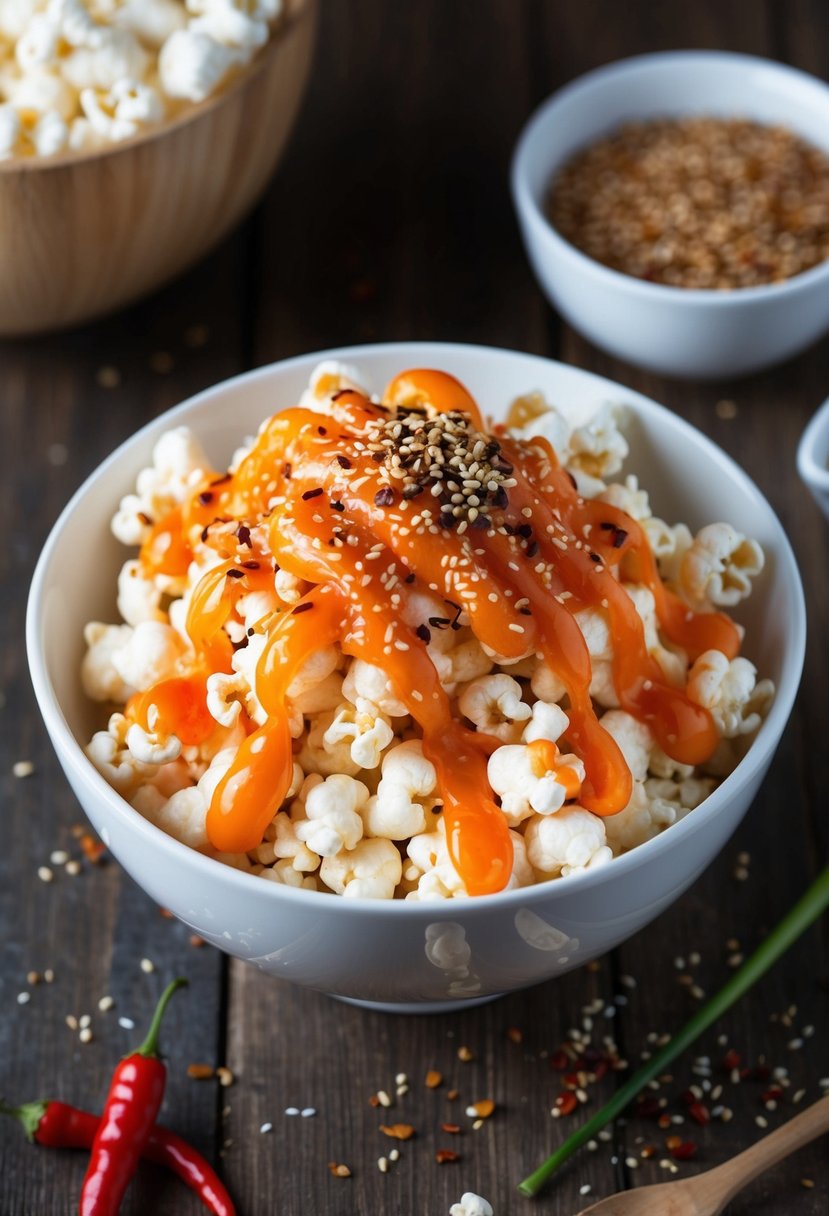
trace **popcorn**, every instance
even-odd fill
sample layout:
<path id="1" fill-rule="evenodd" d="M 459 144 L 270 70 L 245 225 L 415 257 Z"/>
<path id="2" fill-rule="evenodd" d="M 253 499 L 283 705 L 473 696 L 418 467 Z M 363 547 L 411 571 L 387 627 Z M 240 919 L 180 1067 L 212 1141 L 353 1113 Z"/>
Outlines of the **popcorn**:
<path id="1" fill-rule="evenodd" d="M 573 796 L 574 788 L 579 786 L 584 777 L 584 768 L 581 761 L 573 755 L 560 756 L 550 742 L 544 751 L 544 741 L 538 740 L 532 744 L 503 746 L 495 750 L 490 757 L 487 768 L 488 779 L 493 790 L 500 797 L 502 810 L 510 826 L 515 827 L 535 813 L 542 816 L 554 814 L 562 808 L 566 799 Z"/>
<path id="2" fill-rule="evenodd" d="M 215 41 L 226 46 L 247 49 L 255 49 L 267 43 L 269 33 L 268 19 L 265 15 L 261 5 L 250 6 L 236 3 L 232 0 L 187 0 L 187 9 L 195 15 L 189 22 L 189 30 L 206 34 Z"/>
<path id="3" fill-rule="evenodd" d="M 349 897 L 380 899 L 391 899 L 402 874 L 402 865 L 399 852 L 392 842 L 381 838 L 363 839 L 351 850 L 344 850 L 334 856 L 323 858 L 320 870 L 321 880 L 335 893 Z"/>
<path id="4" fill-rule="evenodd" d="M 405 716 L 408 712 L 405 705 L 399 700 L 395 693 L 389 678 L 380 668 L 356 658 L 352 663 L 343 682 L 342 690 L 344 697 L 359 708 L 362 701 L 369 703 L 391 718 Z"/>
<path id="5" fill-rule="evenodd" d="M 770 680 L 756 681 L 756 669 L 750 661 L 740 656 L 730 661 L 718 650 L 708 650 L 698 657 L 690 671 L 687 688 L 689 697 L 710 711 L 721 736 L 726 739 L 756 732 L 774 694 L 774 685 Z"/>
<path id="6" fill-rule="evenodd" d="M 123 678 L 113 664 L 113 652 L 124 648 L 132 637 L 133 629 L 127 625 L 108 625 L 98 622 L 91 622 L 84 629 L 84 639 L 88 648 L 81 665 L 81 678 L 84 694 L 94 701 L 125 703 L 135 690 Z"/>
<path id="7" fill-rule="evenodd" d="M 306 820 L 296 825 L 296 837 L 322 858 L 334 857 L 342 850 L 353 850 L 363 835 L 363 823 L 359 811 L 365 805 L 369 792 L 363 783 L 341 773 L 331 775 L 310 790 L 305 801 Z"/>
<path id="8" fill-rule="evenodd" d="M 523 724 L 532 714 L 532 710 L 522 699 L 521 685 L 508 674 L 486 675 L 467 685 L 458 699 L 458 706 L 461 713 L 476 725 L 479 730 L 492 735 L 506 743 L 517 740 L 520 736 Z"/>
<path id="9" fill-rule="evenodd" d="M 255 514 L 242 540 L 238 518 L 216 523 L 203 541 L 196 526 L 186 537 L 193 555 L 185 575 L 150 573 L 151 562 L 129 559 L 118 576 L 119 625 L 88 624 L 81 682 L 91 699 L 125 705 L 90 742 L 87 753 L 109 782 L 161 829 L 227 864 L 281 885 L 355 897 L 433 902 L 470 897 L 450 851 L 436 764 L 425 754 L 420 707 L 429 691 L 414 684 L 401 700 L 404 667 L 351 657 L 340 645 L 319 645 L 298 668 L 287 688 L 285 710 L 294 747 L 291 785 L 261 837 L 247 852 L 223 853 L 210 847 L 205 825 L 213 794 L 252 728 L 270 722 L 260 698 L 259 669 L 274 619 L 284 619 L 312 587 L 289 570 L 271 566 L 277 535 Z M 763 718 L 774 690 L 749 661 L 709 649 L 693 662 L 662 631 L 651 587 L 621 580 L 636 570 L 633 562 L 617 571 L 618 586 L 639 616 L 645 649 L 672 684 L 710 712 L 720 741 L 714 754 L 697 769 L 673 760 L 657 745 L 648 725 L 621 707 L 615 685 L 612 616 L 607 601 L 578 600 L 571 615 L 590 660 L 590 695 L 601 726 L 616 742 L 632 777 L 632 795 L 623 811 L 602 819 L 579 804 L 585 763 L 569 750 L 581 743 L 568 718 L 569 691 L 533 636 L 506 657 L 483 644 L 473 631 L 475 612 L 452 612 L 457 628 L 440 627 L 449 609 L 437 589 L 389 565 L 382 576 L 405 626 L 418 634 L 442 690 L 434 708 L 498 742 L 485 762 L 489 795 L 503 816 L 513 856 L 506 889 L 518 889 L 596 867 L 645 842 L 691 812 L 734 767 Z M 627 449 L 609 405 L 575 427 L 532 396 L 521 406 L 531 418 L 524 433 L 552 439 L 583 492 L 629 514 L 651 538 L 663 578 L 704 609 L 748 593 L 763 564 L 758 546 L 725 524 L 713 524 L 697 533 L 652 516 L 648 495 L 633 475 L 605 485 Z M 201 579 L 239 547 L 260 573 L 242 582 L 225 581 L 224 660 L 206 672 L 206 708 L 216 725 L 201 744 L 185 746 L 152 706 L 140 715 L 126 701 L 170 676 L 190 674 L 204 654 L 187 632 L 187 620 Z M 182 426 L 163 436 L 112 520 L 113 533 L 126 544 L 137 544 L 215 475 L 195 435 Z M 448 921 L 429 926 L 426 957 L 447 970 L 454 995 L 470 995 L 479 985 L 464 936 Z M 318 414 L 342 388 L 361 389 L 356 369 L 331 361 L 317 368 L 301 400 Z M 271 20 L 259 2 L 191 0 L 193 18 Z M 108 120 L 119 121 L 117 95 L 136 103 L 147 85 L 137 81 L 93 94 Z M 540 920 L 547 949 L 570 949 L 570 940 Z M 253 439 L 233 459 L 245 459 Z"/>
<path id="10" fill-rule="evenodd" d="M 142 621 L 123 640 L 107 651 L 112 666 L 125 685 L 135 689 L 145 689 L 176 674 L 178 661 L 185 652 L 185 647 L 176 631 L 169 625 L 159 621 Z"/>
<path id="11" fill-rule="evenodd" d="M 93 131 L 107 141 L 117 142 L 134 137 L 145 127 L 161 121 L 164 113 L 159 95 L 151 86 L 125 78 L 116 81 L 108 91 L 90 88 L 82 89 L 80 93 L 80 103 Z"/>
<path id="12" fill-rule="evenodd" d="M 761 573 L 764 565 L 764 555 L 758 543 L 747 538 L 727 523 L 714 523 L 702 528 L 683 557 L 679 571 L 680 588 L 690 605 L 697 607 L 712 605 L 732 608 L 750 593 L 753 579 Z"/>
<path id="13" fill-rule="evenodd" d="M 466 1192 L 461 1196 L 461 1200 L 450 1208 L 449 1216 L 493 1216 L 493 1208 L 486 1199 L 473 1192 Z"/>
<path id="14" fill-rule="evenodd" d="M 334 745 L 349 739 L 351 760 L 362 769 L 373 770 L 379 766 L 384 749 L 392 742 L 394 735 L 388 719 L 380 712 L 374 714 L 345 703 L 337 709 L 331 724 L 323 734 L 323 745 Z"/>
<path id="15" fill-rule="evenodd" d="M 244 62 L 243 54 L 216 41 L 207 33 L 189 28 L 175 31 L 162 46 L 158 62 L 159 76 L 163 90 L 170 98 L 179 98 L 195 102 L 202 102 L 223 83 L 230 71 Z"/>
<path id="16" fill-rule="evenodd" d="M 669 802 L 659 797 L 650 798 L 644 783 L 635 780 L 630 801 L 622 811 L 603 820 L 607 841 L 615 856 L 651 839 L 673 823 L 677 816 L 676 807 Z"/>
<path id="17" fill-rule="evenodd" d="M 434 804 L 433 794 L 437 783 L 436 769 L 423 755 L 422 743 L 418 740 L 412 740 L 397 745 L 386 753 L 382 765 L 382 776 L 375 796 L 369 799 L 365 807 L 364 818 L 367 835 L 387 838 L 393 840 L 405 840 L 425 831 L 427 824 L 427 808 Z"/>
<path id="18" fill-rule="evenodd" d="M 185 27 L 187 23 L 187 13 L 178 0 L 124 0 L 114 11 L 112 17 L 113 23 L 130 31 L 145 45 L 158 49 L 174 32 Z"/>
<path id="19" fill-rule="evenodd" d="M 183 102 L 199 103 L 215 92 L 269 40 L 273 24 L 283 9 L 279 0 L 164 0 L 0 0 L 0 100 L 15 107 L 15 113 L 0 113 L 0 159 L 52 156 L 63 150 L 88 151 L 126 140 L 181 112 Z M 32 110 L 42 117 L 30 118 Z"/>
<path id="20" fill-rule="evenodd" d="M 137 560 L 129 560 L 123 565 L 118 577 L 118 592 L 117 605 L 119 613 L 127 624 L 135 626 L 145 621 L 165 621 L 165 616 L 160 607 L 162 593 L 152 580 L 144 577 L 141 565 Z"/>
<path id="21" fill-rule="evenodd" d="M 612 854 L 606 843 L 605 823 L 620 816 L 612 816 L 604 820 L 576 805 L 564 807 L 555 815 L 533 815 L 524 832 L 528 860 L 535 870 L 546 878 L 570 874 L 590 867 L 595 868 L 611 859 Z"/>

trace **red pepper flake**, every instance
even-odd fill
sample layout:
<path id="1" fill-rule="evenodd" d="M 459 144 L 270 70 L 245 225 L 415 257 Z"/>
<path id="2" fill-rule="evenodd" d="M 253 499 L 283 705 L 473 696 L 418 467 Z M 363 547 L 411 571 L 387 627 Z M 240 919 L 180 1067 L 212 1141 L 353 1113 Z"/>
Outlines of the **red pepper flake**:
<path id="1" fill-rule="evenodd" d="M 297 605 L 292 611 L 292 615 L 297 615 L 310 610 L 313 606 L 313 602 L 305 602 Z"/>
<path id="2" fill-rule="evenodd" d="M 459 1096 L 459 1090 L 455 1089 L 452 1089 L 447 1092 L 447 1100 L 451 1101 L 455 1101 Z"/>
<path id="3" fill-rule="evenodd" d="M 93 864 L 98 864 L 102 859 L 106 851 L 106 847 L 100 840 L 96 840 L 91 834 L 84 832 L 80 838 L 80 845 L 85 856 L 88 861 Z"/>
<path id="4" fill-rule="evenodd" d="M 581 1087 L 581 1084 L 578 1073 L 572 1071 L 565 1073 L 562 1077 L 562 1083 L 570 1089 L 575 1089 Z"/>
<path id="5" fill-rule="evenodd" d="M 597 1062 L 592 1069 L 596 1081 L 601 1080 L 607 1073 L 609 1066 L 608 1061 L 603 1059 Z"/>
<path id="6" fill-rule="evenodd" d="M 662 1130 L 667 1130 L 671 1125 L 672 1121 L 670 1115 L 666 1113 L 661 1113 L 657 1121 L 659 1126 Z"/>
<path id="7" fill-rule="evenodd" d="M 700 1101 L 695 1101 L 688 1105 L 688 1114 L 698 1125 L 703 1126 L 707 1125 L 711 1119 L 710 1113 L 706 1105 Z"/>
<path id="8" fill-rule="evenodd" d="M 174 919 L 174 915 L 168 908 L 164 907 L 159 907 L 158 911 L 161 916 L 166 919 Z"/>
<path id="9" fill-rule="evenodd" d="M 774 1085 L 762 1093 L 760 1099 L 764 1104 L 770 1101 L 776 1102 L 783 1098 L 783 1089 Z"/>
<path id="10" fill-rule="evenodd" d="M 189 938 L 189 945 L 194 948 L 201 948 L 205 946 L 206 942 L 204 938 L 196 934 L 192 934 Z"/>
<path id="11" fill-rule="evenodd" d="M 637 1101 L 636 1112 L 641 1118 L 658 1118 L 662 1112 L 662 1108 L 659 1101 L 656 1097 L 649 1095 L 644 1095 Z"/>
<path id="12" fill-rule="evenodd" d="M 443 1078 L 442 1073 L 437 1070 L 429 1070 L 426 1075 L 425 1080 L 425 1084 L 427 1088 L 434 1089 L 438 1088 L 442 1084 Z"/>
<path id="13" fill-rule="evenodd" d="M 566 1116 L 572 1113 L 576 1108 L 578 1104 L 578 1100 L 575 1093 L 571 1091 L 563 1091 L 556 1099 L 554 1107 L 559 1113 L 560 1116 Z"/>
<path id="14" fill-rule="evenodd" d="M 318 488 L 313 489 L 303 492 L 301 496 L 303 500 L 310 500 L 322 495 L 324 490 L 319 486 Z"/>
<path id="15" fill-rule="evenodd" d="M 446 1149 L 439 1149 L 435 1155 L 435 1159 L 438 1165 L 442 1165 L 448 1163 L 453 1163 L 458 1162 L 461 1158 L 459 1153 Z"/>
<path id="16" fill-rule="evenodd" d="M 461 1129 L 460 1125 L 449 1123 L 443 1123 L 440 1125 L 443 1132 L 449 1134 L 461 1134 Z"/>
<path id="17" fill-rule="evenodd" d="M 570 1067 L 570 1058 L 564 1049 L 559 1049 L 550 1056 L 550 1067 L 557 1071 L 564 1071 Z"/>
<path id="18" fill-rule="evenodd" d="M 684 1141 L 669 1149 L 674 1160 L 682 1161 L 691 1159 L 696 1155 L 697 1149 L 697 1145 L 690 1141 Z"/>
<path id="19" fill-rule="evenodd" d="M 742 1063 L 742 1058 L 736 1050 L 730 1049 L 723 1058 L 722 1063 L 722 1068 L 729 1073 L 735 1069 L 740 1067 Z"/>
<path id="20" fill-rule="evenodd" d="M 187 1066 L 187 1074 L 189 1078 L 196 1080 L 203 1080 L 212 1079 L 215 1074 L 214 1068 L 207 1064 L 193 1063 Z"/>
<path id="21" fill-rule="evenodd" d="M 339 1178 L 346 1178 L 351 1177 L 352 1173 L 349 1167 L 342 1163 L 337 1163 L 332 1161 L 328 1163 L 328 1169 L 333 1176 Z"/>
<path id="22" fill-rule="evenodd" d="M 405 1141 L 411 1139 L 415 1133 L 413 1126 L 405 1123 L 397 1123 L 392 1125 L 380 1125 L 379 1130 L 388 1137 Z"/>
<path id="23" fill-rule="evenodd" d="M 518 1027 L 509 1027 L 506 1032 L 506 1037 L 513 1043 L 518 1045 L 523 1042 L 523 1032 Z"/>

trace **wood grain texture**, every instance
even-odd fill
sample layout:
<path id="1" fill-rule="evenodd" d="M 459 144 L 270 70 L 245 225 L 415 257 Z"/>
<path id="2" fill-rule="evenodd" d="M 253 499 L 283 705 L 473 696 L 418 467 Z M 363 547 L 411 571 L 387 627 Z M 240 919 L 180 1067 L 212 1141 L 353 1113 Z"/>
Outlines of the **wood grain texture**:
<path id="1" fill-rule="evenodd" d="M 0 855 L 0 1092 L 18 1100 L 42 1094 L 99 1102 L 111 1065 L 132 1039 L 116 1025 L 118 1013 L 144 1020 L 163 979 L 183 972 L 193 984 L 172 1006 L 165 1036 L 172 1072 L 164 1117 L 214 1157 L 245 1215 L 439 1216 L 470 1187 L 491 1199 L 499 1216 L 523 1210 L 514 1186 L 573 1126 L 549 1115 L 561 1083 L 549 1058 L 596 997 L 592 1037 L 614 1036 L 633 1065 L 655 1035 L 677 1027 L 698 1003 L 683 975 L 710 992 L 729 975 L 730 937 L 749 951 L 792 903 L 829 849 L 823 802 L 829 783 L 826 682 L 829 665 L 829 530 L 795 475 L 794 452 L 800 432 L 829 385 L 827 343 L 778 370 L 734 384 L 702 386 L 665 381 L 608 358 L 561 325 L 531 280 L 510 208 L 507 175 L 511 146 L 529 110 L 553 88 L 594 65 L 641 51 L 683 46 L 718 46 L 780 57 L 825 75 L 829 67 L 829 21 L 815 2 L 674 5 L 637 0 L 623 7 L 586 0 L 578 6 L 493 0 L 471 7 L 426 0 L 413 7 L 354 0 L 322 6 L 316 71 L 280 175 L 245 228 L 188 277 L 137 309 L 68 336 L 0 345 L 0 394 L 5 428 L 0 499 L 8 542 L 0 551 L 0 586 L 4 607 L 0 764 L 7 847 Z M 278 982 L 189 942 L 186 929 L 166 920 L 114 864 L 44 886 L 34 876 L 52 849 L 67 844 L 80 813 L 56 766 L 30 694 L 21 644 L 25 589 L 40 543 L 68 494 L 113 446 L 148 418 L 217 379 L 276 358 L 337 344 L 401 338 L 478 341 L 558 356 L 647 393 L 689 419 L 734 455 L 770 498 L 791 536 L 804 574 L 811 628 L 806 674 L 795 714 L 763 791 L 734 839 L 704 877 L 654 924 L 594 967 L 499 1002 L 450 1017 L 398 1018 L 366 1012 Z M 574 1159 L 534 1210 L 570 1216 L 602 1193 L 668 1177 L 658 1164 L 671 1131 L 700 1145 L 682 1173 L 713 1166 L 761 1137 L 758 1115 L 773 1128 L 818 1092 L 817 1079 L 829 1074 L 826 931 L 815 928 L 699 1046 L 724 1093 L 707 1105 L 727 1104 L 735 1117 L 701 1128 L 689 1118 L 680 1094 L 702 1079 L 689 1053 L 659 1091 L 681 1123 L 667 1131 L 634 1113 L 611 1129 L 612 1139 Z M 0 1128 L 1 1216 L 55 1216 L 71 1212 L 84 1167 L 79 1156 L 32 1149 L 7 1126 Z M 825 1145 L 816 1143 L 757 1182 L 728 1208 L 732 1216 L 823 1216 L 828 1185 Z M 147 1168 L 124 1204 L 125 1216 L 193 1216 L 202 1209 L 176 1183 Z M 792 1083 L 775 1112 L 760 1103 L 770 1081 L 731 1083 L 718 1064 L 730 1046 L 750 1065 L 786 1066 Z M 237 1079 L 229 1090 L 185 1078 L 186 1064 L 228 1062 Z M 395 1145 L 378 1127 L 399 1120 L 417 1129 L 385 1176 L 375 1163 Z M 26 971 L 52 965 L 58 978 L 18 1007 Z M 92 1012 L 95 1040 L 84 1048 L 63 1023 L 65 1013 Z M 475 1132 L 463 1107 L 486 1096 L 498 1103 L 492 1118 Z M 119 369 L 119 387 L 103 389 L 95 375 L 106 364 Z M 23 782 L 10 776 L 17 759 L 33 759 L 37 773 Z M 614 1088 L 613 1074 L 591 1089 L 589 1111 Z M 387 1114 L 368 1102 L 380 1087 L 395 1099 Z M 94 1002 L 107 991 L 117 997 L 116 1011 L 99 1015 Z M 445 1083 L 432 1092 L 422 1082 L 429 1068 L 442 1070 Z M 748 882 L 734 877 L 742 850 L 751 853 Z M 193 325 L 208 327 L 206 345 L 187 345 Z M 437 1166 L 437 1148 L 459 1151 L 460 1162 Z M 329 1161 L 348 1163 L 352 1178 L 332 1178 Z M 316 1108 L 313 1118 L 284 1116 L 289 1106 Z M 408 1074 L 409 1093 L 396 1097 L 394 1077 Z M 736 402 L 735 418 L 716 411 L 723 397 Z M 817 1029 L 798 1049 L 788 1047 L 810 1024 Z M 461 1136 L 439 1131 L 445 1120 L 463 1125 Z M 144 956 L 156 961 L 155 976 L 139 971 Z"/>
<path id="2" fill-rule="evenodd" d="M 214 246 L 252 206 L 273 171 L 293 125 L 311 65 L 316 21 L 316 0 L 311 0 L 292 12 L 250 69 L 222 94 L 166 126 L 106 151 L 0 166 L 0 334 L 28 334 L 71 326 L 123 306 L 180 273 Z"/>

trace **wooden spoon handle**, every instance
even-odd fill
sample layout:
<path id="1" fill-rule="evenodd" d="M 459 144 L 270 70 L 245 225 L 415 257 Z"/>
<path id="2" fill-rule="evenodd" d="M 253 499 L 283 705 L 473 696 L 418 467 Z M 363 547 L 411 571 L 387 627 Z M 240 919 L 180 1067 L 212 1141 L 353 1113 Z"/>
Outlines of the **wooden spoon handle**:
<path id="1" fill-rule="evenodd" d="M 718 1205 L 710 1209 L 712 1213 L 720 1211 L 730 1199 L 752 1180 L 815 1138 L 829 1131 L 829 1095 L 827 1095 L 746 1150 L 700 1178 L 713 1185 L 707 1190 L 706 1199 Z"/>

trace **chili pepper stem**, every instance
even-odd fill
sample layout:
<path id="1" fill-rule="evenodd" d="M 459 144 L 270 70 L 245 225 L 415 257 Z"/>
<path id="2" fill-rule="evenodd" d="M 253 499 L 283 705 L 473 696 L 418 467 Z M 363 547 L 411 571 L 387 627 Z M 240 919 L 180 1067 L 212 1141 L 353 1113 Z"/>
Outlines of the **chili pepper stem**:
<path id="1" fill-rule="evenodd" d="M 718 993 L 708 1001 L 678 1033 L 622 1086 L 610 1101 L 557 1149 L 538 1169 L 519 1184 L 518 1191 L 528 1197 L 534 1197 L 563 1163 L 624 1109 L 653 1078 L 664 1072 L 668 1064 L 692 1043 L 760 978 L 829 905 L 829 867 L 826 867 L 797 903 Z"/>
<path id="2" fill-rule="evenodd" d="M 46 1111 L 47 1101 L 34 1101 L 14 1107 L 0 1099 L 0 1114 L 4 1114 L 16 1119 L 22 1126 L 28 1140 L 34 1142 L 37 1129 Z"/>
<path id="3" fill-rule="evenodd" d="M 149 1058 L 159 1058 L 158 1042 L 160 1027 L 168 1004 L 173 994 L 178 988 L 187 986 L 188 981 L 180 977 L 172 981 L 165 989 L 158 1002 L 146 1037 L 140 1046 L 129 1054 L 138 1055 Z"/>

